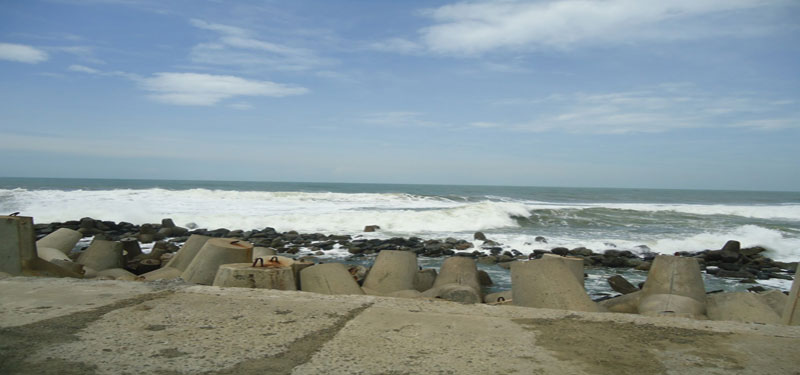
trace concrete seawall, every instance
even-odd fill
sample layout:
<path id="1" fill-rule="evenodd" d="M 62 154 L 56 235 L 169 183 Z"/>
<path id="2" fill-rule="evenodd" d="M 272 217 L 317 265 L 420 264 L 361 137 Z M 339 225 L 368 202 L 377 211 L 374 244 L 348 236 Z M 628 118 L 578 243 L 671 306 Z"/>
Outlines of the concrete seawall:
<path id="1" fill-rule="evenodd" d="M 291 291 L 200 286 L 175 282 L 136 282 L 14 277 L 0 280 L 0 374 L 78 373 L 83 374 L 197 374 L 201 373 L 260 374 L 421 374 L 486 374 L 493 373 L 592 374 L 708 374 L 737 373 L 758 374 L 795 373 L 800 352 L 800 327 L 652 317 L 625 314 L 591 313 L 495 305 L 464 305 L 438 300 L 393 298 L 370 296 L 334 296 Z"/>

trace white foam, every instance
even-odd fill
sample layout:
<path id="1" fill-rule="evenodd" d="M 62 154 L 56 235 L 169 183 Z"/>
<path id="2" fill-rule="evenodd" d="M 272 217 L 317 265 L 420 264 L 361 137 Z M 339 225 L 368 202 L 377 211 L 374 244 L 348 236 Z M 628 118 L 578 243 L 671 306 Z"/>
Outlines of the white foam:
<path id="1" fill-rule="evenodd" d="M 145 189 L 92 190 L 0 190 L 0 212 L 21 212 L 35 218 L 37 223 L 72 220 L 87 216 L 103 220 L 126 221 L 138 224 L 158 221 L 169 216 L 180 226 L 192 222 L 203 228 L 258 229 L 270 226 L 280 231 L 296 230 L 306 232 L 361 234 L 365 225 L 379 225 L 383 230 L 367 236 L 418 236 L 432 238 L 453 237 L 470 240 L 474 231 L 486 231 L 490 238 L 526 253 L 538 248 L 548 249 L 557 246 L 571 248 L 582 246 L 598 251 L 609 248 L 607 242 L 615 243 L 619 249 L 632 249 L 643 244 L 660 253 L 720 248 L 729 239 L 739 240 L 743 246 L 762 246 L 771 250 L 769 256 L 779 260 L 795 261 L 800 258 L 800 239 L 775 230 L 755 225 L 743 225 L 732 229 L 714 230 L 698 234 L 665 233 L 629 234 L 621 231 L 619 225 L 584 233 L 569 228 L 569 220 L 581 217 L 574 209 L 601 207 L 649 212 L 666 211 L 761 218 L 779 217 L 800 220 L 800 205 L 747 206 L 634 204 L 553 204 L 542 202 L 495 199 L 473 203 L 444 198 L 395 193 L 355 194 L 337 193 L 269 192 L 196 189 L 183 190 Z M 557 210 L 551 213 L 563 220 L 562 225 L 520 228 L 515 217 L 528 217 L 534 209 Z M 538 234 L 547 237 L 548 244 L 535 243 L 534 239 Z M 541 228 L 542 233 L 533 233 Z"/>

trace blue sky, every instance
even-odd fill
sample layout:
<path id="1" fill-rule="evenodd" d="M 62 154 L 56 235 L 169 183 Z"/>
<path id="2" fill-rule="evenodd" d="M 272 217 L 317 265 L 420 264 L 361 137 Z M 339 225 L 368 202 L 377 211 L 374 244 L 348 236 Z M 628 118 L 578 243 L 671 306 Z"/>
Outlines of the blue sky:
<path id="1" fill-rule="evenodd" d="M 254 180 L 729 189 L 800 190 L 800 2 L 779 0 L 646 0 L 474 1 L 261 1 L 33 0 L 0 2 L 0 150 L 3 154 L 0 176 Z"/>

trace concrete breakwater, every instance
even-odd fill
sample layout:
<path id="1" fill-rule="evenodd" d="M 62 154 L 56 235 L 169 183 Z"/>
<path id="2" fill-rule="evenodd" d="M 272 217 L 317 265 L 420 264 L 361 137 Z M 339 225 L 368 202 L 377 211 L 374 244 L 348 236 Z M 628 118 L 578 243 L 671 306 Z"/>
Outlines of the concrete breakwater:
<path id="1" fill-rule="evenodd" d="M 435 298 L 464 303 L 512 303 L 519 306 L 551 308 L 581 311 L 602 311 L 682 316 L 703 319 L 728 319 L 765 323 L 794 323 L 796 313 L 797 283 L 788 297 L 781 292 L 767 290 L 762 293 L 725 293 L 706 296 L 700 269 L 717 263 L 721 272 L 729 263 L 764 273 L 786 272 L 793 264 L 780 264 L 762 256 L 763 248 L 741 249 L 736 241 L 729 241 L 722 249 L 678 256 L 658 256 L 641 259 L 623 251 L 607 251 L 601 257 L 588 249 L 555 249 L 523 255 L 491 253 L 498 246 L 479 232 L 474 236 L 489 247 L 489 254 L 469 249 L 474 244 L 464 241 L 426 241 L 421 247 L 423 255 L 433 245 L 465 248 L 444 261 L 439 270 L 419 268 L 417 260 L 418 249 L 408 247 L 420 239 L 360 240 L 342 236 L 306 235 L 291 232 L 279 234 L 269 228 L 260 231 L 196 230 L 192 233 L 165 218 L 160 225 L 146 224 L 138 227 L 124 223 L 119 224 L 86 219 L 77 222 L 34 225 L 32 218 L 5 217 L 4 228 L 9 234 L 4 245 L 6 256 L 16 255 L 18 267 L 6 267 L 8 273 L 69 277 L 148 281 L 180 278 L 195 284 L 288 290 L 300 290 L 326 294 L 376 295 L 413 298 Z M 619 267 L 632 265 L 649 271 L 647 281 L 640 288 L 609 280 L 611 285 L 624 295 L 601 301 L 592 301 L 585 292 L 583 268 L 597 262 Z M 369 251 L 379 252 L 372 267 L 348 266 L 338 263 L 319 264 L 306 257 L 295 259 L 275 255 L 308 246 L 320 252 L 338 245 L 357 255 Z M 477 269 L 477 262 L 488 260 L 511 269 L 512 290 L 486 295 L 484 287 L 492 282 L 486 273 Z M 149 254 L 141 252 L 140 242 L 162 240 L 176 234 L 190 234 L 187 238 L 173 237 L 171 242 L 158 242 Z M 94 236 L 90 245 L 81 251 L 72 251 L 82 236 Z M 364 244 L 376 244 L 376 250 L 364 249 Z M 174 242 L 184 242 L 179 249 Z"/>

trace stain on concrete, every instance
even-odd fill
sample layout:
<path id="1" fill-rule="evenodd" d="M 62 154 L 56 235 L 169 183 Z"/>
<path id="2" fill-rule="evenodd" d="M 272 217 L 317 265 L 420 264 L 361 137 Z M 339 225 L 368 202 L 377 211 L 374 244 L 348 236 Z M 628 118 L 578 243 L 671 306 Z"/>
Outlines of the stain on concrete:
<path id="1" fill-rule="evenodd" d="M 47 346 L 79 340 L 78 333 L 92 323 L 100 319 L 106 314 L 115 310 L 137 305 L 150 300 L 161 298 L 173 293 L 172 291 L 163 291 L 123 300 L 93 309 L 15 327 L 0 328 L 0 374 L 96 374 L 96 366 L 54 358 L 48 358 L 44 361 L 27 362 L 25 358 Z"/>
<path id="2" fill-rule="evenodd" d="M 660 360 L 678 352 L 684 356 L 691 357 L 695 367 L 722 368 L 733 371 L 743 369 L 740 356 L 723 342 L 730 334 L 682 328 L 658 326 L 650 324 L 587 321 L 571 315 L 561 319 L 515 319 L 511 320 L 528 330 L 536 331 L 536 345 L 553 352 L 557 359 L 581 362 L 588 371 L 598 374 L 666 374 L 668 367 Z"/>
<path id="3" fill-rule="evenodd" d="M 339 315 L 337 320 L 327 328 L 312 332 L 290 343 L 285 351 L 279 354 L 264 358 L 245 361 L 225 370 L 213 373 L 222 374 L 290 374 L 293 368 L 307 362 L 324 345 L 335 337 L 338 332 L 350 321 L 354 319 L 365 310 L 372 306 L 372 302 L 349 311 L 345 314 Z"/>

